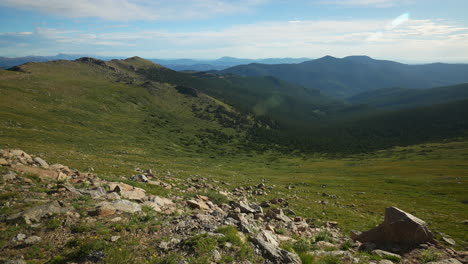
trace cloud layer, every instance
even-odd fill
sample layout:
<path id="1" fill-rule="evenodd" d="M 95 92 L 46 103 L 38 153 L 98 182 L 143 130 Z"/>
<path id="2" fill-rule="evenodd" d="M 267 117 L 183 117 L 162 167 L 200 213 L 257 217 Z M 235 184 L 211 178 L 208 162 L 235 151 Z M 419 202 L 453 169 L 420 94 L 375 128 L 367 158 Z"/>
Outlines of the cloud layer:
<path id="1" fill-rule="evenodd" d="M 107 20 L 119 21 L 142 20 L 168 20 L 185 19 L 204 18 L 216 15 L 230 14 L 247 11 L 252 7 L 268 2 L 265 0 L 169 0 L 80 0 L 67 1 L 59 0 L 0 0 L 0 5 L 14 8 L 34 11 L 71 18 L 90 17 L 95 17 Z"/>
<path id="2" fill-rule="evenodd" d="M 7 54 L 23 55 L 36 54 L 77 53 L 116 56 L 132 56 L 136 55 L 148 58 L 178 58 L 182 57 L 201 58 L 213 58 L 227 55 L 231 56 L 255 58 L 276 57 L 320 57 L 327 54 L 340 57 L 350 55 L 364 54 L 378 58 L 399 60 L 409 62 L 427 62 L 436 61 L 457 62 L 468 61 L 468 28 L 449 21 L 441 20 L 411 20 L 409 14 L 403 14 L 392 20 L 300 20 L 277 22 L 265 22 L 232 26 L 221 30 L 187 31 L 178 32 L 163 30 L 139 30 L 135 28 L 117 27 L 107 31 L 62 30 L 53 28 L 39 27 L 30 32 L 13 32 L 0 34 L 0 49 Z"/>

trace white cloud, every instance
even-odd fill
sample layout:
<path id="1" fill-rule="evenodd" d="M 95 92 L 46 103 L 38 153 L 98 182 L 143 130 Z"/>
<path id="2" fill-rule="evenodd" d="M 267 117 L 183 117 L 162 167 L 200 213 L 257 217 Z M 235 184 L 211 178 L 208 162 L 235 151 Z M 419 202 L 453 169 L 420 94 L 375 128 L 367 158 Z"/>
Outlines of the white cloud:
<path id="1" fill-rule="evenodd" d="M 240 12 L 245 12 L 253 7 L 267 2 L 269 0 L 235 0 L 231 1 L 227 0 L 165 0 L 75 0 L 71 1 L 57 0 L 0 0 L 0 5 L 16 8 L 37 11 L 49 14 L 74 18 L 85 17 L 96 17 L 107 20 L 119 21 L 140 20 L 173 20 L 199 18 L 204 18 L 224 14 L 230 14 Z"/>
<path id="2" fill-rule="evenodd" d="M 368 6 L 380 8 L 384 8 L 391 7 L 396 5 L 407 4 L 413 2 L 413 0 L 325 0 L 320 2 L 323 4 L 329 4 L 347 6 Z"/>
<path id="3" fill-rule="evenodd" d="M 38 50 L 46 54 L 62 52 L 118 56 L 131 56 L 136 55 L 148 58 L 154 57 L 167 58 L 185 57 L 200 58 L 210 58 L 227 56 L 258 58 L 273 57 L 318 57 L 328 54 L 339 57 L 356 54 L 364 54 L 378 58 L 418 62 L 423 61 L 468 61 L 468 28 L 449 21 L 439 20 L 415 20 L 404 16 L 395 20 L 378 20 L 316 21 L 306 20 L 300 21 L 268 22 L 233 26 L 217 31 L 211 30 L 192 32 L 177 32 L 150 30 L 131 31 L 125 28 L 102 33 L 96 32 L 68 31 L 46 28 L 39 28 L 29 34 L 11 33 L 0 35 L 0 48 L 6 52 L 30 52 Z M 14 45 L 20 42 L 30 42 L 29 46 L 21 48 Z M 10 45 L 4 43 L 11 39 Z"/>

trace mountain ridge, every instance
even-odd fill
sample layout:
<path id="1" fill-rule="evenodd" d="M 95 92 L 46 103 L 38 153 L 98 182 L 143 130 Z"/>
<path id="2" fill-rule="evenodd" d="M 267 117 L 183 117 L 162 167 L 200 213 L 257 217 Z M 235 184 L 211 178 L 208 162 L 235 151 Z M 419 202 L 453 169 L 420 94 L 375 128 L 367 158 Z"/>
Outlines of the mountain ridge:
<path id="1" fill-rule="evenodd" d="M 286 64 L 268 65 L 258 64 L 240 65 L 217 72 L 220 74 L 225 74 L 229 73 L 244 76 L 262 76 L 271 75 L 283 80 L 310 88 L 318 89 L 327 95 L 343 98 L 369 90 L 399 86 L 407 88 L 416 88 L 420 89 L 451 85 L 468 82 L 468 64 L 442 64 L 438 63 L 432 64 L 414 65 L 404 64 L 392 61 L 376 60 L 369 57 L 356 56 L 346 57 L 341 59 L 329 56 L 326 56 L 318 59 L 290 65 Z"/>

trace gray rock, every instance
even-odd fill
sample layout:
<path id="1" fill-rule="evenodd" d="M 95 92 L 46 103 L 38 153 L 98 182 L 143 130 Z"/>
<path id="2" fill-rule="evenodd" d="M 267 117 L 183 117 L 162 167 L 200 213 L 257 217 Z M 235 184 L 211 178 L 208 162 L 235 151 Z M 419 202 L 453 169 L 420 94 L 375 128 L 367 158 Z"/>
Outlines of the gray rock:
<path id="1" fill-rule="evenodd" d="M 118 192 L 122 198 L 132 200 L 142 201 L 145 197 L 147 192 L 143 189 L 136 187 L 131 186 L 131 185 L 119 182 L 109 182 L 109 187 L 111 192 Z"/>
<path id="2" fill-rule="evenodd" d="M 274 235 L 272 231 L 265 230 L 263 230 L 259 232 L 256 238 L 257 239 L 262 240 L 274 245 L 275 246 L 279 246 L 279 243 L 277 238 L 275 234 Z"/>
<path id="3" fill-rule="evenodd" d="M 445 237 L 441 238 L 448 244 L 454 246 L 456 245 L 456 243 L 453 239 Z"/>
<path id="4" fill-rule="evenodd" d="M 384 258 L 386 257 L 390 257 L 400 260 L 401 258 L 401 256 L 397 254 L 393 253 L 378 249 L 374 250 L 371 252 L 375 255 L 377 255 Z"/>
<path id="5" fill-rule="evenodd" d="M 250 206 L 255 212 L 257 214 L 263 214 L 263 209 L 260 204 L 256 203 L 251 203 Z"/>
<path id="6" fill-rule="evenodd" d="M 383 259 L 385 260 L 381 260 L 377 263 L 380 264 L 393 264 L 393 262 L 389 260 Z"/>
<path id="7" fill-rule="evenodd" d="M 141 206 L 137 203 L 126 200 L 118 200 L 111 203 L 116 210 L 123 212 L 132 213 L 134 213 L 142 211 Z"/>
<path id="8" fill-rule="evenodd" d="M 7 173 L 3 175 L 3 180 L 6 181 L 14 180 L 16 177 L 16 173 L 11 171 L 8 171 Z"/>
<path id="9" fill-rule="evenodd" d="M 33 236 L 29 237 L 24 240 L 25 244 L 26 244 L 30 245 L 39 243 L 42 239 L 41 237 L 37 236 Z"/>
<path id="10" fill-rule="evenodd" d="M 23 241 L 26 237 L 26 235 L 22 233 L 20 233 L 16 235 L 13 239 L 13 241 Z"/>
<path id="11" fill-rule="evenodd" d="M 212 251 L 213 260 L 217 262 L 221 260 L 222 258 L 222 256 L 219 251 L 215 249 L 215 250 Z"/>
<path id="12" fill-rule="evenodd" d="M 198 200 L 188 200 L 187 203 L 189 207 L 196 209 L 208 210 L 209 208 L 209 207 L 204 201 Z"/>
<path id="13" fill-rule="evenodd" d="M 414 245 L 429 242 L 434 242 L 432 233 L 427 227 L 426 223 L 420 219 L 395 207 L 388 207 L 385 212 L 385 219 L 383 223 L 373 229 L 360 234 L 352 233 L 351 238 L 356 241 L 365 242 L 373 242 L 378 244 L 387 243 L 396 243 Z"/>
<path id="14" fill-rule="evenodd" d="M 29 208 L 22 212 L 8 216 L 6 221 L 16 221 L 20 219 L 24 220 L 26 224 L 30 225 L 33 222 L 39 222 L 41 218 L 48 215 L 65 213 L 71 210 L 65 206 L 65 205 L 57 201 L 54 201 L 36 206 Z"/>
<path id="15" fill-rule="evenodd" d="M 121 237 L 117 235 L 115 236 L 111 236 L 110 240 L 111 242 L 115 242 L 119 240 L 120 238 Z"/>
<path id="16" fill-rule="evenodd" d="M 261 251 L 262 255 L 267 259 L 268 259 L 274 263 L 294 264 L 298 264 L 302 263 L 299 257 L 295 254 L 282 249 L 268 242 L 261 239 L 255 238 L 253 240 L 254 244 L 258 246 Z"/>
<path id="17" fill-rule="evenodd" d="M 76 195 L 80 196 L 82 195 L 80 191 L 70 184 L 61 184 L 63 185 L 59 185 L 58 188 L 64 188 L 71 193 L 75 194 Z"/>
<path id="18" fill-rule="evenodd" d="M 107 193 L 105 196 L 106 199 L 112 201 L 121 199 L 120 195 L 118 193 L 114 192 L 109 192 L 111 193 Z"/>
<path id="19" fill-rule="evenodd" d="M 90 198 L 97 199 L 104 198 L 107 194 L 107 193 L 103 187 L 98 187 L 98 188 L 90 190 L 88 189 L 83 189 L 77 190 L 82 194 L 90 195 L 92 197 Z"/>
<path id="20" fill-rule="evenodd" d="M 35 157 L 34 160 L 37 163 L 43 168 L 45 169 L 49 169 L 49 165 L 46 161 L 39 157 Z"/>
<path id="21" fill-rule="evenodd" d="M 270 209 L 266 215 L 268 217 L 273 218 L 271 219 L 276 219 L 285 222 L 290 222 L 292 221 L 289 217 L 285 215 L 282 209 L 277 208 L 275 209 Z"/>
<path id="22" fill-rule="evenodd" d="M 141 182 L 148 182 L 149 180 L 145 175 L 141 174 L 136 174 L 138 175 L 134 175 L 131 179 L 134 181 Z"/>
<path id="23" fill-rule="evenodd" d="M 236 207 L 240 208 L 241 212 L 246 213 L 254 213 L 257 211 L 251 207 L 246 199 L 245 198 L 236 203 Z"/>
<path id="24" fill-rule="evenodd" d="M 325 241 L 317 241 L 315 245 L 320 249 L 324 250 L 325 249 L 336 247 L 335 245 L 329 242 Z"/>

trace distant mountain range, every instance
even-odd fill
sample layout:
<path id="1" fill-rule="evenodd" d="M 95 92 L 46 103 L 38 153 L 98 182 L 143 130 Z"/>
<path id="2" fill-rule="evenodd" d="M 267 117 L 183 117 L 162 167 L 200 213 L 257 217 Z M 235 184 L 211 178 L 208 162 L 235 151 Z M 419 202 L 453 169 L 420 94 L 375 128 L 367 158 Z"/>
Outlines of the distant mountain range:
<path id="1" fill-rule="evenodd" d="M 151 61 L 176 71 L 199 71 L 222 70 L 231 67 L 244 64 L 256 63 L 265 64 L 290 64 L 299 63 L 310 60 L 309 58 L 277 58 L 257 59 L 259 60 L 251 59 L 246 59 L 230 57 L 224 57 L 214 60 L 204 60 L 182 59 L 167 60 L 163 59 L 148 59 Z"/>
<path id="2" fill-rule="evenodd" d="M 450 64 L 438 63 L 419 65 L 411 65 L 390 61 L 376 60 L 366 56 L 350 56 L 341 59 L 329 56 L 296 64 L 280 64 L 270 65 L 254 63 L 246 65 L 240 65 L 216 72 L 220 74 L 234 74 L 244 76 L 271 76 L 312 89 L 319 89 L 323 94 L 339 98 L 345 98 L 362 92 L 384 88 L 397 87 L 418 89 L 452 85 L 468 82 L 468 64 Z"/>
<path id="3" fill-rule="evenodd" d="M 254 60 L 256 59 L 246 59 L 230 57 L 223 57 L 218 59 L 212 60 L 180 59 L 148 59 L 151 61 L 173 70 L 180 71 L 199 71 L 222 70 L 231 67 L 243 64 L 255 63 L 270 64 L 281 64 L 300 63 L 311 59 L 308 58 L 271 58 Z M 31 56 L 10 58 L 8 57 L 0 57 L 0 69 L 4 69 L 30 62 L 44 62 L 56 60 L 74 60 L 83 57 L 92 57 L 103 60 L 120 59 L 124 59 L 124 57 L 96 56 L 79 54 L 58 54 L 54 56 Z"/>

